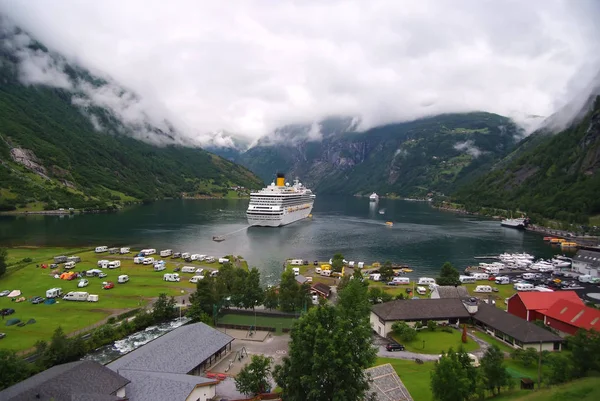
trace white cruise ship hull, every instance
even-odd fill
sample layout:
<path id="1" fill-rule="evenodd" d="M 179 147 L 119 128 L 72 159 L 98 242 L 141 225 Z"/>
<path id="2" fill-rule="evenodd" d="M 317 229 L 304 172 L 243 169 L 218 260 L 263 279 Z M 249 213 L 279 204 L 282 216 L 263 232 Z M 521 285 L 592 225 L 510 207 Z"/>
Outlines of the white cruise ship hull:
<path id="1" fill-rule="evenodd" d="M 313 204 L 308 204 L 300 208 L 292 207 L 290 211 L 286 210 L 280 215 L 257 215 L 247 214 L 248 222 L 250 226 L 276 227 L 287 225 L 308 217 L 312 210 Z"/>

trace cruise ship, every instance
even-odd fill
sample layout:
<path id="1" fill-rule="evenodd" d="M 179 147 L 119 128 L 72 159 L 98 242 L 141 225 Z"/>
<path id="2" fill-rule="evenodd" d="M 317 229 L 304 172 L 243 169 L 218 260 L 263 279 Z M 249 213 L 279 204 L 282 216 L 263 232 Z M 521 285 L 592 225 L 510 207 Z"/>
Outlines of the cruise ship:
<path id="1" fill-rule="evenodd" d="M 247 211 L 248 223 L 252 226 L 261 226 L 276 227 L 286 225 L 307 217 L 310 215 L 316 197 L 311 190 L 306 188 L 296 179 L 293 185 L 286 183 L 284 174 L 278 173 L 276 181 L 259 191 L 251 193 L 250 202 Z"/>
<path id="2" fill-rule="evenodd" d="M 370 195 L 369 200 L 370 198 L 370 202 L 378 202 L 379 198 L 379 196 L 374 192 Z"/>

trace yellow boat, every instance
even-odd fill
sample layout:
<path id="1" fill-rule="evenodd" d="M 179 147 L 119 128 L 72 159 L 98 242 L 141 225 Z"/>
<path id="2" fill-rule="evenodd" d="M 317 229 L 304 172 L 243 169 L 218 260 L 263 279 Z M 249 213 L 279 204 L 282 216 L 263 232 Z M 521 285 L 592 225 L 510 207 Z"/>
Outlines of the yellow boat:
<path id="1" fill-rule="evenodd" d="M 550 243 L 558 244 L 559 243 L 565 242 L 566 240 L 562 238 L 552 238 L 550 241 Z"/>
<path id="2" fill-rule="evenodd" d="M 389 222 L 384 223 L 388 226 L 393 226 L 393 222 L 388 221 Z"/>
<path id="3" fill-rule="evenodd" d="M 413 269 L 407 268 L 403 268 L 403 270 L 402 268 L 403 272 L 408 273 L 413 272 Z"/>
<path id="4" fill-rule="evenodd" d="M 575 242 L 568 242 L 564 241 L 566 242 L 562 242 L 561 245 L 562 248 L 574 248 L 578 246 L 579 245 Z"/>

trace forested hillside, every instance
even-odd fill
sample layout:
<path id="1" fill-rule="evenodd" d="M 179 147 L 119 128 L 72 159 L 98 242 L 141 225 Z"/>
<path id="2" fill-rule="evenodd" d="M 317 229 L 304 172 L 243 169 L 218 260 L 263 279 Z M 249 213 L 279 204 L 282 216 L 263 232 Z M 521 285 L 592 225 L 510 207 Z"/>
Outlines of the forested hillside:
<path id="1" fill-rule="evenodd" d="M 305 183 L 319 193 L 367 194 L 373 191 L 383 194 L 406 196 L 423 196 L 432 191 L 448 193 L 462 183 L 470 180 L 489 169 L 496 161 L 510 151 L 521 134 L 517 126 L 507 118 L 489 113 L 478 112 L 474 113 L 440 115 L 409 122 L 388 125 L 374 128 L 365 132 L 349 132 L 347 127 L 321 126 L 321 140 L 311 140 L 300 135 L 301 140 L 296 140 L 288 133 L 278 141 L 276 134 L 267 144 L 260 143 L 239 156 L 236 160 L 258 174 L 266 181 L 270 181 L 276 171 L 284 171 L 290 176 L 298 176 Z"/>
<path id="2" fill-rule="evenodd" d="M 105 80 L 95 77 L 78 67 L 59 63 L 62 71 L 74 85 L 22 84 L 21 67 L 24 51 L 49 63 L 58 57 L 36 42 L 30 43 L 25 50 L 16 49 L 10 38 L 4 37 L 0 50 L 0 209 L 9 210 L 42 200 L 46 207 L 103 208 L 113 204 L 130 201 L 189 195 L 223 195 L 230 186 L 260 187 L 261 181 L 245 168 L 200 149 L 182 146 L 174 139 L 177 134 L 172 128 L 158 128 L 146 122 L 139 130 L 122 122 L 112 110 L 101 107 L 89 100 L 90 93 L 109 84 Z M 164 146 L 156 146 L 134 138 L 141 136 L 140 131 L 162 141 Z M 132 96 L 124 90 L 119 90 L 122 97 Z M 88 90 L 87 94 L 77 90 L 84 85 Z"/>
<path id="3" fill-rule="evenodd" d="M 515 152 L 515 156 L 495 170 L 466 186 L 455 194 L 455 199 L 472 210 L 482 206 L 495 207 L 512 210 L 517 209 L 524 211 L 533 216 L 587 224 L 590 216 L 600 214 L 600 97 L 596 97 L 591 111 L 581 120 L 565 130 L 554 135 L 546 132 L 537 133 L 520 144 L 525 150 Z"/>

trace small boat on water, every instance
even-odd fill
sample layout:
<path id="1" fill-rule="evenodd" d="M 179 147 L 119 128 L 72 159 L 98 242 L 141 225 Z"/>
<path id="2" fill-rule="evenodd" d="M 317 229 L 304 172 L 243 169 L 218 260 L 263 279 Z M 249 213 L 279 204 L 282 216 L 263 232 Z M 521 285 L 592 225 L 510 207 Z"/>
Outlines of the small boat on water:
<path id="1" fill-rule="evenodd" d="M 388 221 L 385 223 L 387 227 L 388 225 L 389 227 L 393 226 L 393 222 Z"/>
<path id="2" fill-rule="evenodd" d="M 385 207 L 384 209 L 380 209 L 378 213 L 381 215 L 385 214 Z"/>
<path id="3" fill-rule="evenodd" d="M 561 245 L 561 248 L 575 248 L 579 245 L 575 242 L 562 241 L 560 245 Z"/>
<path id="4" fill-rule="evenodd" d="M 216 242 L 221 242 L 225 240 L 226 239 L 222 236 L 214 236 L 213 235 L 212 240 Z"/>
<path id="5" fill-rule="evenodd" d="M 555 239 L 555 237 L 545 236 L 547 237 L 543 237 L 543 240 L 546 241 L 552 241 L 550 240 Z"/>

